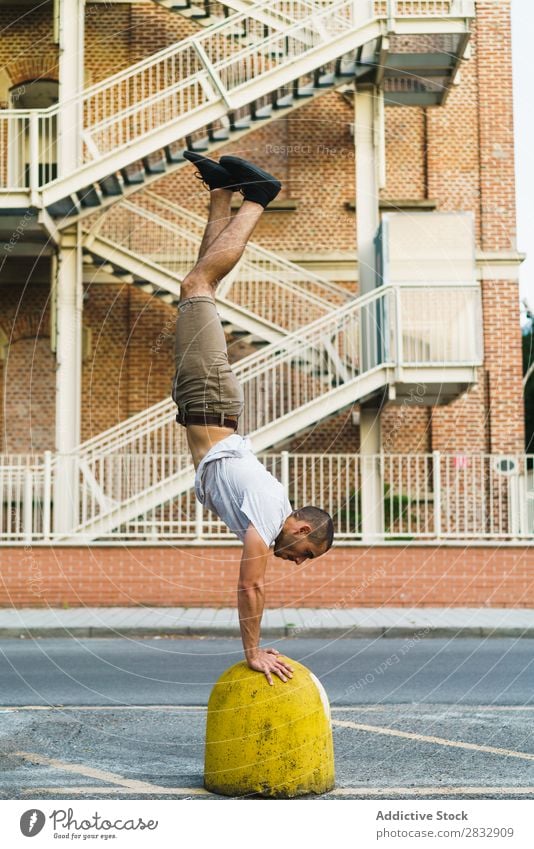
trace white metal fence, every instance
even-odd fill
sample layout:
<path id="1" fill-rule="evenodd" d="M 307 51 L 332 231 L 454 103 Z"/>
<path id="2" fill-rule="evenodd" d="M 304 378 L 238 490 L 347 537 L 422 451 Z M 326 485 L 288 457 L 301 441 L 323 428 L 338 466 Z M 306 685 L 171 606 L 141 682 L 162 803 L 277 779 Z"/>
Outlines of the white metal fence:
<path id="1" fill-rule="evenodd" d="M 373 454 L 366 461 L 376 465 L 383 488 L 382 510 L 383 540 L 408 544 L 412 541 L 425 540 L 443 543 L 460 540 L 501 541 L 531 541 L 534 537 L 534 455 L 513 455 L 442 453 L 437 451 L 429 454 Z M 259 458 L 284 485 L 294 509 L 310 503 L 327 510 L 333 517 L 337 542 L 361 540 L 362 535 L 361 456 L 356 454 L 292 454 L 282 452 L 261 454 Z M 0 456 L 0 539 L 4 545 L 11 543 L 53 542 L 55 458 L 47 451 L 44 456 L 24 455 Z M 118 541 L 135 540 L 153 542 L 171 540 L 216 542 L 236 539 L 215 516 L 205 511 L 195 499 L 193 490 L 188 491 L 106 535 L 104 539 Z M 164 461 L 149 454 L 121 455 L 121 486 L 136 488 L 136 476 L 145 476 L 147 468 Z M 82 488 L 79 495 L 81 512 L 88 493 Z M 177 457 L 168 455 L 165 462 L 175 466 Z"/>

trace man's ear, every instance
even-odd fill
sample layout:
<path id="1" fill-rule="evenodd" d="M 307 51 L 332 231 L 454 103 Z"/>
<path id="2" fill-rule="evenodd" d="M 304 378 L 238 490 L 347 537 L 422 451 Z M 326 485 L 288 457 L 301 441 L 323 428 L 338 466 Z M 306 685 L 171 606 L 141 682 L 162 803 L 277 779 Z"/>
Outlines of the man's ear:
<path id="1" fill-rule="evenodd" d="M 299 535 L 308 535 L 312 530 L 311 526 L 308 524 L 304 523 L 299 526 L 299 528 L 297 532 Z"/>

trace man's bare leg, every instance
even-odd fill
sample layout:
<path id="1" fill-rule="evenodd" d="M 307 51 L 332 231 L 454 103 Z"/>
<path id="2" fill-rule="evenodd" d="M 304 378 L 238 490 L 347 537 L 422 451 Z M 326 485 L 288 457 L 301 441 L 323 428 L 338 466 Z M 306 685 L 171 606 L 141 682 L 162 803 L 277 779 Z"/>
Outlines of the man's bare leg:
<path id="1" fill-rule="evenodd" d="M 264 210 L 260 203 L 244 200 L 236 215 L 223 227 L 217 230 L 226 208 L 229 217 L 231 193 L 226 190 L 212 190 L 211 195 L 218 191 L 224 192 L 225 197 L 219 196 L 215 198 L 217 212 L 210 210 L 211 226 L 209 220 L 199 254 L 199 258 L 193 269 L 183 280 L 181 286 L 181 300 L 191 297 L 200 296 L 214 297 L 218 282 L 232 270 L 241 257 L 251 235 Z M 218 230 L 217 236 L 212 236 Z"/>
<path id="2" fill-rule="evenodd" d="M 238 262 L 255 227 L 264 210 L 260 204 L 245 200 L 234 218 L 230 219 L 230 204 L 232 192 L 221 189 L 210 191 L 210 211 L 208 223 L 202 242 L 197 263 L 181 284 L 181 300 L 191 297 L 208 296 L 214 299 L 217 284 Z M 231 428 L 208 425 L 190 425 L 186 427 L 188 444 L 196 470 L 202 458 L 213 445 L 236 432 Z"/>
<path id="3" fill-rule="evenodd" d="M 211 190 L 210 195 L 210 202 L 209 215 L 199 250 L 198 259 L 202 258 L 209 247 L 231 220 L 231 202 L 233 191 L 228 189 L 221 188 Z"/>

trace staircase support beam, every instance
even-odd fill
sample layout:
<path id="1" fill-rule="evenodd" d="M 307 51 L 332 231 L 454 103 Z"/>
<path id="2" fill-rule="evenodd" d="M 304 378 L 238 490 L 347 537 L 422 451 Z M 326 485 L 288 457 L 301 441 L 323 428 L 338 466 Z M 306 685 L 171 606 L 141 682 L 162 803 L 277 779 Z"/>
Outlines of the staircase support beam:
<path id="1" fill-rule="evenodd" d="M 361 404 L 360 409 L 360 450 L 361 514 L 362 542 L 372 544 L 383 539 L 384 522 L 383 507 L 383 493 L 382 472 L 379 455 L 381 450 L 381 428 L 380 407 L 375 404 Z"/>
<path id="2" fill-rule="evenodd" d="M 365 294 L 375 289 L 379 282 L 376 278 L 375 240 L 379 225 L 380 151 L 381 147 L 379 135 L 383 130 L 377 105 L 380 95 L 375 86 L 366 86 L 356 90 L 354 125 L 356 175 L 357 243 L 360 295 Z M 372 402 L 360 406 L 361 511 L 362 537 L 364 542 L 372 543 L 382 538 L 384 527 L 382 481 L 380 465 L 376 458 L 381 449 L 380 405 Z M 363 372 L 380 362 L 379 337 L 375 305 L 370 303 L 361 313 L 361 358 Z"/>
<path id="3" fill-rule="evenodd" d="M 82 108 L 80 100 L 76 96 L 84 89 L 84 26 L 85 0 L 60 0 L 59 5 L 59 103 L 61 107 L 58 114 L 58 122 L 57 159 L 59 176 L 65 175 L 77 169 L 81 162 L 82 152 L 81 148 Z"/>
<path id="4" fill-rule="evenodd" d="M 79 228 L 78 224 L 63 235 L 57 258 L 57 271 L 53 284 L 54 288 L 56 367 L 56 419 L 55 434 L 57 462 L 54 478 L 54 533 L 67 532 L 78 524 L 78 479 L 75 455 L 71 454 L 79 444 L 81 432 L 81 375 L 83 295 L 82 284 L 82 255 Z"/>

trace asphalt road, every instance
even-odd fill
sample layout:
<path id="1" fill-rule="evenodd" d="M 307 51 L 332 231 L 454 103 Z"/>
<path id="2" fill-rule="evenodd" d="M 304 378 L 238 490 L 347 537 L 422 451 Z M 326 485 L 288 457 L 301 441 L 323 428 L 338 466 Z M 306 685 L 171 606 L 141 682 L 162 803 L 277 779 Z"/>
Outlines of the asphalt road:
<path id="1" fill-rule="evenodd" d="M 214 682 L 228 666 L 242 659 L 239 639 L 49 639 L 0 641 L 0 798 L 212 798 L 202 788 L 205 706 Z M 336 761 L 336 791 L 323 798 L 534 798 L 534 642 L 526 639 L 388 639 L 331 641 L 299 639 L 277 641 L 277 649 L 308 666 L 321 679 L 331 701 Z"/>

